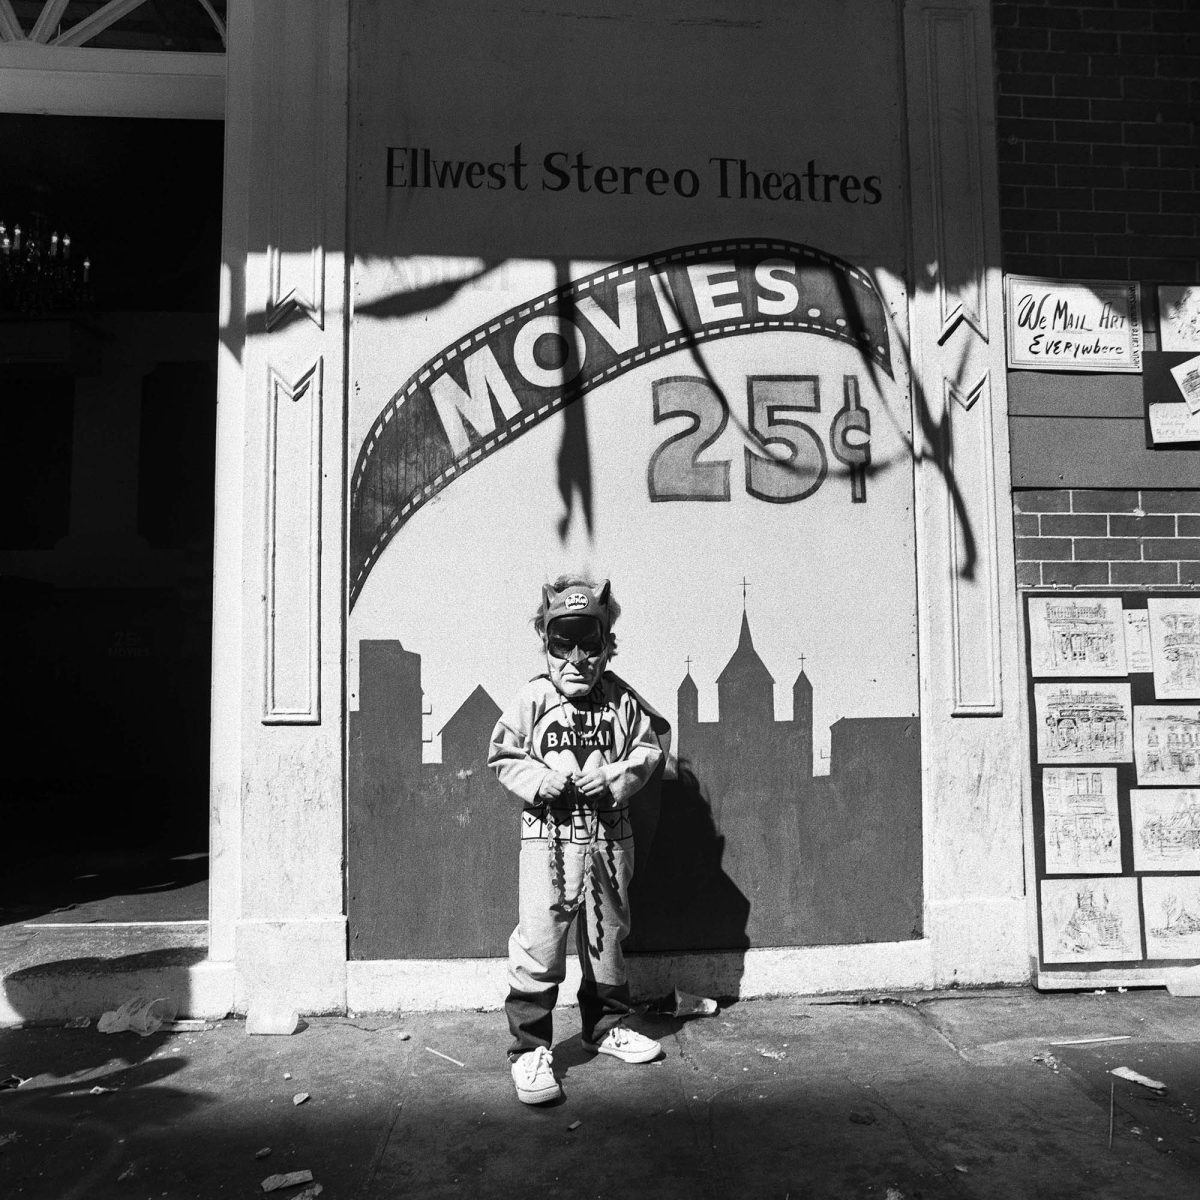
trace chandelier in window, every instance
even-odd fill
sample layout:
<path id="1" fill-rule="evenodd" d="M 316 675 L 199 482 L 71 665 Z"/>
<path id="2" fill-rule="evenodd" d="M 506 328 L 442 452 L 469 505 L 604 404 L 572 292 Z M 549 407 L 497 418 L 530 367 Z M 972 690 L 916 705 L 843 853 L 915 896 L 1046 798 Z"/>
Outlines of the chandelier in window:
<path id="1" fill-rule="evenodd" d="M 73 248 L 70 233 L 57 231 L 45 218 L 36 215 L 30 220 L 11 224 L 0 218 L 0 312 L 34 315 L 86 308 L 92 303 L 91 260 Z"/>

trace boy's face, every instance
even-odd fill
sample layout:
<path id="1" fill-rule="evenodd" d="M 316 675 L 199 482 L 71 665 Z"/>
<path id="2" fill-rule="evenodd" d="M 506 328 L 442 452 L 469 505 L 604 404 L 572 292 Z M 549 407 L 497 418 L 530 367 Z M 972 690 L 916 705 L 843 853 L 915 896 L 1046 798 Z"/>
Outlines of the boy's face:
<path id="1" fill-rule="evenodd" d="M 602 674 L 607 656 L 607 641 L 598 621 L 591 617 L 564 616 L 551 621 L 545 637 L 546 658 L 551 679 L 556 689 L 567 698 L 579 698 L 588 694 Z"/>

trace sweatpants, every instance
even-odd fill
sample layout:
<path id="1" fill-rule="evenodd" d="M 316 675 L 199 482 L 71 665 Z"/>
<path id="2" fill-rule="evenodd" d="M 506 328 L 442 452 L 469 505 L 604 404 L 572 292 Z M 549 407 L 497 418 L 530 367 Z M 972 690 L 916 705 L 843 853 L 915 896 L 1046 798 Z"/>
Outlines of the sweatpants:
<path id="1" fill-rule="evenodd" d="M 634 867 L 633 838 L 617 840 L 601 837 L 581 843 L 551 838 L 526 839 L 521 842 L 519 873 L 519 922 L 509 940 L 507 1016 L 513 1039 L 508 1054 L 511 1060 L 540 1046 L 552 1046 L 552 1013 L 565 972 L 568 933 L 573 918 L 582 979 L 578 996 L 584 1041 L 599 1041 L 632 1010 L 621 942 L 630 930 L 628 890 Z"/>

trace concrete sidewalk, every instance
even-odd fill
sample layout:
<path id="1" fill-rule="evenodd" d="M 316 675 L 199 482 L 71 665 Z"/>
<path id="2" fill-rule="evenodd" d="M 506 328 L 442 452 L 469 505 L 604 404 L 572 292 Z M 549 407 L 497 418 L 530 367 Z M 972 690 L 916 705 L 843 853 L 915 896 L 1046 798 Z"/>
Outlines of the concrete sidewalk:
<path id="1" fill-rule="evenodd" d="M 637 1067 L 583 1054 L 575 1010 L 560 1013 L 554 1059 L 567 1099 L 545 1109 L 522 1106 L 515 1099 L 503 1053 L 506 1036 L 501 1012 L 438 1013 L 310 1020 L 292 1037 L 250 1037 L 241 1021 L 220 1021 L 204 1031 L 137 1036 L 58 1027 L 0 1029 L 0 1080 L 13 1074 L 28 1081 L 0 1094 L 0 1195 L 30 1200 L 253 1197 L 267 1175 L 310 1169 L 326 1200 L 381 1200 L 392 1197 L 772 1198 L 778 1200 L 997 1198 L 1175 1199 L 1200 1195 L 1200 1002 L 1159 991 L 1053 994 L 1014 989 L 879 996 L 748 1000 L 687 1023 L 643 1012 L 634 1024 L 665 1042 L 660 1062 Z M 1165 1095 L 1106 1074 L 1118 1064 L 1166 1082 Z M 288 1198 L 303 1192 L 295 1186 L 271 1195 Z"/>

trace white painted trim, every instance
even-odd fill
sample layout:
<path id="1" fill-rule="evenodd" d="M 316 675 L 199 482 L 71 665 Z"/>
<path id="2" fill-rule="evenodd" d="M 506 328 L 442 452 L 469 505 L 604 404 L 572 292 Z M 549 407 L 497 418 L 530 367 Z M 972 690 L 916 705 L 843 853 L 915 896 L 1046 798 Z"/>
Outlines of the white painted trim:
<path id="1" fill-rule="evenodd" d="M 196 920 L 132 921 L 118 921 L 24 922 L 22 928 L 35 930 L 54 929 L 67 929 L 84 930 L 130 928 L 139 929 L 152 928 L 156 930 L 180 928 L 192 928 L 207 927 L 209 923 L 205 918 Z"/>
<path id="2" fill-rule="evenodd" d="M 55 39 L 55 44 L 63 46 L 81 46 L 144 4 L 147 0 L 109 0 L 106 4 L 75 25 L 66 30 Z"/>
<path id="3" fill-rule="evenodd" d="M 27 41 L 0 44 L 0 112 L 50 115 L 204 119 L 222 120 L 225 112 L 225 55 L 119 50 L 43 45 Z"/>
<path id="4" fill-rule="evenodd" d="M 243 650 L 245 634 L 242 600 L 246 474 L 245 437 L 247 400 L 244 362 L 247 338 L 245 297 L 248 250 L 248 180 L 252 167 L 253 66 L 251 57 L 253 25 L 247 6 L 235 4 L 229 18 L 236 52 L 230 57 L 229 118 L 225 123 L 225 155 L 222 206 L 222 260 L 219 307 L 218 397 L 216 431 L 210 761 L 210 883 L 209 888 L 210 960 L 232 965 L 236 950 L 236 923 L 242 909 L 243 803 Z"/>
<path id="5" fill-rule="evenodd" d="M 26 35 L 11 5 L 11 0 L 0 0 L 0 41 L 18 42 L 26 40 Z"/>
<path id="6" fill-rule="evenodd" d="M 53 33 L 57 28 L 70 0 L 46 0 L 40 13 L 28 36 L 31 41 L 44 44 L 49 42 Z"/>
<path id="7" fill-rule="evenodd" d="M 1166 987 L 1179 968 L 1159 967 L 1135 967 L 1123 971 L 1111 968 L 1094 970 L 1054 971 L 1038 970 L 1034 982 L 1035 987 L 1040 991 L 1126 989 L 1130 987 Z"/>
<path id="8" fill-rule="evenodd" d="M 880 989 L 920 990 L 931 986 L 932 943 L 927 939 L 895 943 L 765 949 L 740 952 L 631 955 L 627 960 L 630 982 L 635 1001 L 667 994 L 676 986 L 695 994 L 745 998 L 773 995 L 823 994 Z M 507 991 L 507 963 L 505 959 L 465 959 L 348 961 L 346 1006 L 349 1012 L 430 1011 L 500 1008 Z M 580 982 L 578 962 L 569 958 L 566 981 L 560 986 L 560 1005 L 572 1005 Z"/>
<path id="9" fill-rule="evenodd" d="M 139 970 L 113 970 L 107 963 L 99 962 L 94 969 L 65 972 L 53 979 L 53 986 L 39 988 L 36 997 L 24 996 L 15 1004 L 8 988 L 0 989 L 0 1028 L 39 1022 L 65 1021 L 77 1017 L 98 1017 L 136 995 L 163 996 L 175 1002 L 179 1017 L 219 1020 L 233 1012 L 235 973 L 232 963 L 224 964 L 203 961 L 184 968 L 176 966 L 146 968 Z"/>
<path id="10" fill-rule="evenodd" d="M 321 531 L 323 360 L 318 357 L 294 382 L 283 378 L 274 366 L 268 366 L 266 417 L 264 587 L 263 724 L 321 724 Z"/>

